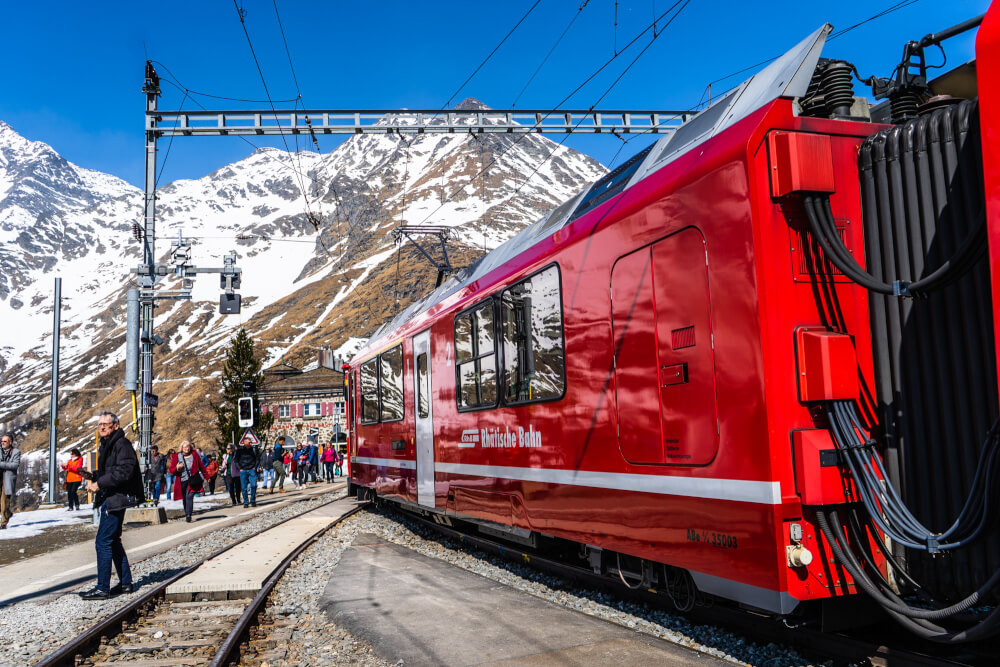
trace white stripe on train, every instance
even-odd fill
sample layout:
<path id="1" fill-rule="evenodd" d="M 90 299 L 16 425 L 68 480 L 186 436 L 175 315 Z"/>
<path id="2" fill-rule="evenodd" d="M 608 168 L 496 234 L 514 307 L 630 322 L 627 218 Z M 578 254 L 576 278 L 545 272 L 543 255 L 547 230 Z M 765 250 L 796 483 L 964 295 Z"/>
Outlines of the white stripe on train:
<path id="1" fill-rule="evenodd" d="M 684 477 L 664 475 L 616 473 L 607 472 L 480 465 L 434 462 L 434 472 L 482 477 L 578 486 L 700 498 L 776 505 L 781 503 L 780 482 L 755 481 L 732 479 Z M 415 470 L 416 460 L 375 458 L 355 456 L 351 461 L 361 464 Z"/>

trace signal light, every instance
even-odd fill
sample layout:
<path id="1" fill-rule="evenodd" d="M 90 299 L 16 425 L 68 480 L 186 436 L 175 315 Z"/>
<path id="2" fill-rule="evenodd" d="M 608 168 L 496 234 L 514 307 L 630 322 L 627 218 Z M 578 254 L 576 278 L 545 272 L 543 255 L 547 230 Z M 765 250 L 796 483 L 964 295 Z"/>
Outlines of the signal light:
<path id="1" fill-rule="evenodd" d="M 254 420 L 254 399 L 251 397 L 238 398 L 238 423 L 241 428 L 252 427 Z"/>

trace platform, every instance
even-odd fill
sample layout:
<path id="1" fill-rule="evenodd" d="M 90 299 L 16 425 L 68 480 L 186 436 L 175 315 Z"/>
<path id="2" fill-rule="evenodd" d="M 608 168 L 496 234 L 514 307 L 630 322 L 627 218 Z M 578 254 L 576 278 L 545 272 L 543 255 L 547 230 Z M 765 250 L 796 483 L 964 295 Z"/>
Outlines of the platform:
<path id="1" fill-rule="evenodd" d="M 170 585 L 165 592 L 166 600 L 187 601 L 195 599 L 221 600 L 253 597 L 285 558 L 309 537 L 331 524 L 358 506 L 356 499 L 346 498 L 321 507 L 276 526 L 245 541 L 222 554 L 205 562 L 195 571 Z"/>
<path id="2" fill-rule="evenodd" d="M 631 664 L 707 665 L 728 664 L 710 656 L 614 625 L 521 592 L 436 559 L 430 558 L 364 533 L 344 553 L 323 594 L 321 604 L 328 619 L 372 645 L 382 659 L 403 664 L 464 665 L 576 665 Z"/>
<path id="3" fill-rule="evenodd" d="M 52 551 L 0 567 L 0 581 L 13 582 L 0 590 L 0 607 L 28 600 L 38 603 L 45 602 L 95 579 L 96 570 L 93 537 L 91 533 L 87 538 Z M 284 494 L 258 495 L 259 507 L 248 510 L 240 506 L 221 505 L 196 514 L 191 524 L 180 521 L 140 526 L 127 526 L 121 537 L 131 563 L 164 552 L 180 544 L 237 523 L 246 518 L 271 511 L 285 505 L 336 490 L 342 486 L 335 484 L 325 484 Z M 138 581 L 141 587 L 148 582 Z"/>

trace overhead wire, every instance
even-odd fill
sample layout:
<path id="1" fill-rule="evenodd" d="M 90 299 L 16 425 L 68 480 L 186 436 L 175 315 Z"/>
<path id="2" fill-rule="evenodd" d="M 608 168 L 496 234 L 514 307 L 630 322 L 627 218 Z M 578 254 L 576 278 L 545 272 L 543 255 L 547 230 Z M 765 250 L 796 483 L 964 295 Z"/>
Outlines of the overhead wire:
<path id="1" fill-rule="evenodd" d="M 831 41 L 870 22 L 878 19 L 912 5 L 920 0 L 901 0 L 873 15 L 848 27 L 833 33 L 828 37 L 826 41 Z M 714 80 L 708 83 L 706 88 L 710 88 L 714 84 L 719 83 L 735 76 L 755 69 L 760 66 L 768 64 L 780 57 L 780 54 L 746 67 L 745 67 Z M 723 94 L 730 91 L 726 90 Z"/>
<path id="2" fill-rule="evenodd" d="M 284 132 L 281 127 L 276 108 L 270 94 L 264 75 L 245 22 L 246 11 L 234 0 L 233 0 L 241 25 L 248 43 L 249 48 L 264 89 L 270 107 L 274 116 L 286 152 L 291 152 Z M 304 181 L 301 172 L 297 171 L 300 189 L 302 193 L 307 215 L 311 223 L 318 227 L 313 219 L 313 215 L 309 207 L 309 203 Z"/>
<path id="3" fill-rule="evenodd" d="M 644 47 L 612 83 L 590 107 L 592 109 L 603 100 L 653 44 L 661 32 L 655 35 L 648 44 Z M 531 172 L 515 190 L 512 197 L 518 194 L 538 171 L 559 149 L 563 147 L 570 134 L 566 134 L 546 156 Z M 663 31 L 672 23 L 689 4 L 690 0 L 680 0 L 672 6 L 670 11 L 679 4 L 682 5 L 663 27 Z M 578 127 L 583 121 L 582 117 L 574 127 Z"/>
<path id="4" fill-rule="evenodd" d="M 454 99 L 461 91 L 487 63 L 492 57 L 529 16 L 539 4 L 541 0 L 536 0 L 532 5 L 517 23 L 487 56 L 483 60 L 451 96 L 444 105 L 443 109 L 448 107 Z"/>
<path id="5" fill-rule="evenodd" d="M 607 60 L 567 95 L 551 110 L 540 118 L 533 127 L 537 127 L 567 102 L 623 54 L 627 51 L 644 35 L 651 31 L 657 20 L 662 20 L 673 12 L 675 8 L 683 2 L 685 8 L 690 0 L 676 0 L 670 7 L 644 29 L 635 35 L 618 53 Z M 477 178 L 484 171 L 490 168 L 505 154 L 511 150 L 532 133 L 526 132 L 517 136 L 517 138 L 492 157 L 490 163 L 472 178 Z M 456 188 L 433 210 L 428 213 L 418 224 L 422 224 L 428 220 L 444 207 L 462 188 Z"/>
<path id="6" fill-rule="evenodd" d="M 589 4 L 589 0 L 583 0 L 566 27 L 532 74 L 512 103 L 511 108 L 515 108 L 518 101 L 542 69 L 581 14 L 583 9 Z"/>

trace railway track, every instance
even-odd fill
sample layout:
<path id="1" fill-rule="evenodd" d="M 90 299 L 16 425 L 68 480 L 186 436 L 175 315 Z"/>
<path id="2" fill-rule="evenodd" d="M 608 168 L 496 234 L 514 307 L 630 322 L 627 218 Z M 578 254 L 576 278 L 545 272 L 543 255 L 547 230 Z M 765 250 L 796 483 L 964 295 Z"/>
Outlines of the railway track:
<path id="1" fill-rule="evenodd" d="M 459 529 L 458 525 L 446 526 L 427 517 L 396 508 L 406 518 L 464 545 L 513 562 L 526 563 L 535 569 L 620 598 L 681 614 L 701 624 L 722 626 L 753 639 L 795 646 L 805 655 L 838 665 L 871 665 L 875 666 L 914 665 L 948 665 L 975 667 L 996 664 L 996 649 L 985 645 L 970 645 L 957 648 L 920 641 L 890 623 L 857 631 L 826 632 L 807 624 L 788 625 L 778 620 L 726 605 L 699 605 L 686 612 L 677 612 L 665 591 L 650 589 L 628 590 L 619 581 L 538 553 L 517 545 Z"/>
<path id="2" fill-rule="evenodd" d="M 131 665 L 135 667 L 147 665 L 226 665 L 237 661 L 244 646 L 250 641 L 269 595 L 289 565 L 324 533 L 364 507 L 348 497 L 328 502 L 308 512 L 285 520 L 264 531 L 220 550 L 201 563 L 185 569 L 156 586 L 109 617 L 88 629 L 39 661 L 39 667 L 71 665 Z M 220 597 L 220 592 L 193 596 L 199 599 L 184 600 L 177 594 L 168 595 L 168 590 L 181 584 L 205 563 L 213 562 L 250 540 L 272 535 L 280 528 L 338 504 L 343 504 L 339 515 L 298 543 L 271 572 L 252 599 L 208 599 Z M 280 627 L 283 621 L 273 621 L 267 629 L 267 641 L 274 642 L 292 630 Z M 255 653 L 278 648 L 258 641 L 254 646 Z"/>

